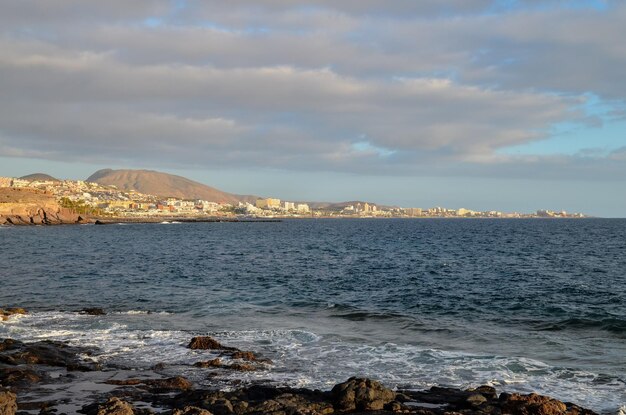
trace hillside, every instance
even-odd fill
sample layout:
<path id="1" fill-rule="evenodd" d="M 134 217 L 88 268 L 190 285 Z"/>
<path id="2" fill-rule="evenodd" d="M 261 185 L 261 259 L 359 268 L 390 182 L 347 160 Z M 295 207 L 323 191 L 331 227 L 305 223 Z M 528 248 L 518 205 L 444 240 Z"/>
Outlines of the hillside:
<path id="1" fill-rule="evenodd" d="M 47 174 L 41 173 L 33 173 L 35 174 L 31 174 L 24 176 L 20 177 L 20 179 L 22 179 L 32 181 L 46 181 L 59 182 L 60 180 L 53 177 Z"/>
<path id="2" fill-rule="evenodd" d="M 245 196 L 232 194 L 188 179 L 180 176 L 149 170 L 136 170 L 124 169 L 120 170 L 104 169 L 94 173 L 85 181 L 114 186 L 121 190 L 128 191 L 133 190 L 142 193 L 156 195 L 162 197 L 174 197 L 184 199 L 200 199 L 214 202 L 235 204 L 241 201 L 249 201 L 253 203 L 258 198 L 254 196 Z"/>

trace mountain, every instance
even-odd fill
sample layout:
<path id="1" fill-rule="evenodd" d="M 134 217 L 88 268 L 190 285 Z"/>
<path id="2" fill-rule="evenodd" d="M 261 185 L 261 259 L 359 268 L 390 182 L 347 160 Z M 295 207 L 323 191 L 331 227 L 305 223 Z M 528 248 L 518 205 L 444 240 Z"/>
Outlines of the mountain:
<path id="1" fill-rule="evenodd" d="M 53 177 L 47 174 L 41 173 L 33 173 L 35 174 L 31 174 L 24 176 L 20 177 L 20 180 L 21 179 L 32 181 L 36 181 L 34 180 L 41 181 L 48 181 L 59 182 L 60 180 Z"/>
<path id="2" fill-rule="evenodd" d="M 174 197 L 184 199 L 200 199 L 215 202 L 236 204 L 240 201 L 255 203 L 257 196 L 231 194 L 180 176 L 149 170 L 136 170 L 124 169 L 120 170 L 104 169 L 93 173 L 86 181 L 98 183 L 104 185 L 113 185 L 124 192 L 133 190 L 142 193 L 156 195 L 162 197 Z"/>

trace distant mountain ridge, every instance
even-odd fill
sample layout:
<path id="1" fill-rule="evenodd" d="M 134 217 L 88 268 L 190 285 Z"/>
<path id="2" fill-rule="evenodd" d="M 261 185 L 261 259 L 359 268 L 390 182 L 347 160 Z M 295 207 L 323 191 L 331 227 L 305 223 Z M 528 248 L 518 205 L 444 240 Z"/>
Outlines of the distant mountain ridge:
<path id="1" fill-rule="evenodd" d="M 20 179 L 32 181 L 46 181 L 59 182 L 60 180 L 49 175 L 44 173 L 34 173 L 24 176 L 20 177 Z"/>
<path id="2" fill-rule="evenodd" d="M 251 195 L 238 195 L 229 193 L 180 176 L 149 170 L 140 170 L 122 169 L 118 170 L 108 169 L 102 169 L 91 175 L 86 181 L 98 183 L 102 185 L 112 185 L 123 191 L 135 191 L 146 194 L 150 194 L 162 197 L 174 197 L 182 199 L 200 199 L 212 202 L 236 204 L 241 201 L 254 203 L 258 197 Z"/>

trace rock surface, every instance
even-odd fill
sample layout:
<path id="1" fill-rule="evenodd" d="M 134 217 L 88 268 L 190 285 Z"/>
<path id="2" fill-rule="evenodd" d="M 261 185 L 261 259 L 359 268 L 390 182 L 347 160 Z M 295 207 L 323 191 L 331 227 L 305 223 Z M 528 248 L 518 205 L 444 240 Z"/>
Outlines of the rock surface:
<path id="1" fill-rule="evenodd" d="M 85 219 L 71 210 L 61 207 L 56 200 L 53 195 L 33 189 L 19 188 L 0 188 L 0 225 L 41 225 L 68 224 L 85 222 Z"/>
<path id="2" fill-rule="evenodd" d="M 13 393 L 0 388 L 0 415 L 15 415 L 17 410 L 16 395 Z"/>
<path id="3" fill-rule="evenodd" d="M 391 402 L 395 399 L 396 393 L 386 388 L 379 382 L 363 378 L 351 378 L 347 381 L 337 385 L 330 391 L 336 408 L 343 411 L 362 410 L 360 411 L 382 410 L 386 404 Z"/>
<path id="4" fill-rule="evenodd" d="M 192 388 L 192 383 L 184 377 L 179 376 L 165 379 L 145 379 L 145 380 L 133 378 L 124 380 L 110 380 L 104 383 L 121 386 L 135 386 L 142 385 L 147 389 L 154 393 L 158 393 L 174 391 L 188 390 Z"/>
<path id="5" fill-rule="evenodd" d="M 61 342 L 49 341 L 48 340 L 30 343 L 25 343 L 17 340 L 9 339 L 0 339 L 0 363 L 13 366 L 20 365 L 45 365 L 50 366 L 63 367 L 70 371 L 88 371 L 99 370 L 99 365 L 91 362 L 86 362 L 80 359 L 79 354 L 90 354 L 92 350 L 74 347 Z"/>

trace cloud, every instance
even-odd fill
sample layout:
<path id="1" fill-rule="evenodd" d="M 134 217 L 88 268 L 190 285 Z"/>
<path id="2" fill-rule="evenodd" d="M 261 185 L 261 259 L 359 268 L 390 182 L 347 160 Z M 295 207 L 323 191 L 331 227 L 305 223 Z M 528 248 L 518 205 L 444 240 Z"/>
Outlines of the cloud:
<path id="1" fill-rule="evenodd" d="M 584 110 L 590 92 L 619 112 L 626 97 L 626 84 L 620 71 L 626 64 L 626 46 L 613 40 L 626 37 L 626 5 L 610 2 L 605 7 L 564 7 L 560 1 L 526 1 L 511 9 L 485 0 L 408 1 L 387 2 L 368 0 L 338 2 L 314 1 L 216 2 L 122 2 L 88 3 L 65 0 L 52 7 L 43 2 L 28 0 L 8 6 L 0 19 L 0 130 L 1 154 L 56 158 L 115 160 L 119 157 L 157 163 L 165 153 L 174 165 L 211 163 L 226 166 L 267 166 L 291 169 L 362 171 L 363 167 L 386 174 L 420 174 L 425 171 L 483 174 L 519 174 L 538 166 L 556 176 L 560 168 L 583 175 L 598 163 L 594 160 L 539 156 L 532 160 L 501 157 L 496 150 L 550 137 L 555 125 L 566 123 L 594 125 L 603 119 Z M 610 168 L 619 169 L 623 158 L 612 154 Z"/>

